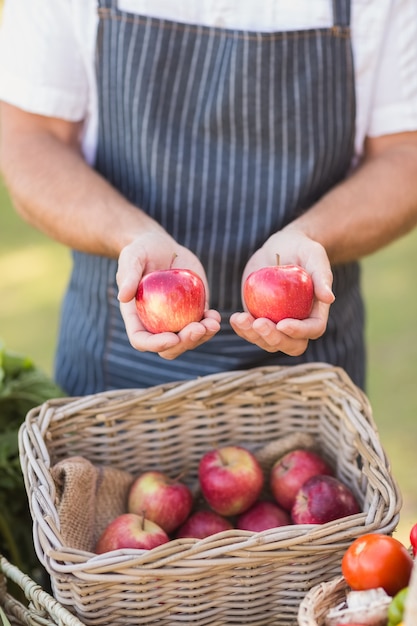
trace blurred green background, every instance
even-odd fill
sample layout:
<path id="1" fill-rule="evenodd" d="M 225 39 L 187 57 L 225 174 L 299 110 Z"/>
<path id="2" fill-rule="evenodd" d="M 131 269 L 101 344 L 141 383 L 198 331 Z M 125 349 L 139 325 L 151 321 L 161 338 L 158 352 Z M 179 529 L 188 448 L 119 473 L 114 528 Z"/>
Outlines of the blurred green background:
<path id="1" fill-rule="evenodd" d="M 368 314 L 367 330 L 368 344 L 368 394 L 383 445 L 391 461 L 393 472 L 399 484 L 404 500 L 400 523 L 395 536 L 408 545 L 408 535 L 411 525 L 417 521 L 417 460 L 416 455 L 417 433 L 417 283 L 416 278 L 417 256 L 417 229 L 410 234 L 381 251 L 365 259 L 363 266 L 363 282 Z M 9 349 L 31 356 L 45 372 L 52 375 L 54 346 L 56 342 L 60 303 L 69 274 L 70 254 L 66 248 L 53 242 L 23 222 L 14 211 L 5 189 L 0 181 L 0 337 Z"/>

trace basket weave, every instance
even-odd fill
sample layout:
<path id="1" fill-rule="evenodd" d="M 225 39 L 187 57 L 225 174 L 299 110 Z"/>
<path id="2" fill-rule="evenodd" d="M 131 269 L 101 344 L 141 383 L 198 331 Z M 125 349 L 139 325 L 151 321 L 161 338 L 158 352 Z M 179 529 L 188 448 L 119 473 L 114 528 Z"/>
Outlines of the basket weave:
<path id="1" fill-rule="evenodd" d="M 0 605 L 11 624 L 18 626 L 84 626 L 80 620 L 60 604 L 38 584 L 12 564 L 4 557 L 0 555 Z M 14 583 L 23 591 L 28 602 L 27 607 L 8 592 L 7 585 L 8 580 Z"/>
<path id="2" fill-rule="evenodd" d="M 346 598 L 348 587 L 344 578 L 340 576 L 330 581 L 318 584 L 310 590 L 300 604 L 298 616 L 298 626 L 325 626 L 325 619 L 327 614 L 330 609 L 336 606 Z"/>
<path id="3" fill-rule="evenodd" d="M 55 399 L 30 411 L 19 433 L 21 462 L 34 523 L 34 540 L 38 556 L 50 574 L 56 598 L 88 625 L 143 624 L 257 624 L 296 625 L 300 601 L 313 586 L 340 574 L 341 556 L 356 536 L 376 529 L 389 535 L 397 525 L 401 498 L 376 430 L 368 400 L 341 369 L 318 363 L 307 365 L 258 368 L 252 370 L 211 375 L 183 383 L 173 383 L 142 390 L 119 390 L 76 399 Z M 294 433 L 306 433 L 314 437 L 319 451 L 335 467 L 337 476 L 354 491 L 364 512 L 320 526 L 307 525 L 287 526 L 258 533 L 230 530 L 202 540 L 177 539 L 150 551 L 122 550 L 100 555 L 70 549 L 62 543 L 50 467 L 56 462 L 73 455 L 83 456 L 96 464 L 107 464 L 136 474 L 145 469 L 157 468 L 174 477 L 185 473 L 191 482 L 196 481 L 199 459 L 209 448 L 235 443 L 253 449 L 267 470 L 262 448 L 269 449 L 272 441 Z"/>

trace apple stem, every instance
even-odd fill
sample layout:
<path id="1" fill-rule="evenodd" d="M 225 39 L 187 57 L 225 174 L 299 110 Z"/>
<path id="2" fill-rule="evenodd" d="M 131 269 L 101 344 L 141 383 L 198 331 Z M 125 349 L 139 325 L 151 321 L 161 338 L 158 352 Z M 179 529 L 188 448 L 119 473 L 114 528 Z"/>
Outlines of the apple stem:
<path id="1" fill-rule="evenodd" d="M 145 520 L 146 510 L 142 510 L 141 515 L 141 529 L 144 530 L 145 524 Z"/>
<path id="2" fill-rule="evenodd" d="M 171 269 L 176 258 L 178 256 L 177 253 L 174 253 L 172 257 L 172 258 L 169 269 Z"/>
<path id="3" fill-rule="evenodd" d="M 276 257 L 276 263 L 278 267 L 280 264 L 280 256 L 277 252 Z"/>
<path id="4" fill-rule="evenodd" d="M 224 459 L 222 455 L 221 451 L 219 451 L 219 457 L 221 462 L 223 466 L 227 465 L 227 464 Z"/>

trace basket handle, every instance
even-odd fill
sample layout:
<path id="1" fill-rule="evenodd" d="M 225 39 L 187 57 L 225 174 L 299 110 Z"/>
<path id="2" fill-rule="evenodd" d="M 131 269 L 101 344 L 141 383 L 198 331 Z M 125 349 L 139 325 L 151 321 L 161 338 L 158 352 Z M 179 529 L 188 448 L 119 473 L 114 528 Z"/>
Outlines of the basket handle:
<path id="1" fill-rule="evenodd" d="M 21 620 L 25 616 L 30 617 L 32 609 L 38 613 L 41 619 L 40 622 L 44 623 L 44 618 L 45 612 L 50 615 L 54 622 L 60 626 L 84 626 L 82 622 L 74 615 L 66 609 L 37 583 L 8 561 L 4 556 L 0 555 L 0 570 L 6 578 L 11 580 L 21 588 L 30 604 L 28 608 L 24 606 L 16 600 L 9 603 L 9 608 L 17 618 Z M 25 619 L 24 622 L 32 624 L 33 620 Z"/>

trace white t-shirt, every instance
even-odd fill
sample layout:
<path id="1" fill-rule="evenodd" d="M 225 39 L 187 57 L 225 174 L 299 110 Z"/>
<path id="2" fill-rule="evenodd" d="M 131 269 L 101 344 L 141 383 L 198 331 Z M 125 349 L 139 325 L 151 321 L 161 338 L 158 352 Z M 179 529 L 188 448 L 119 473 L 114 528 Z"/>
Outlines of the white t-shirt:
<path id="1" fill-rule="evenodd" d="M 97 135 L 97 99 L 94 70 L 95 39 L 98 20 L 96 0 L 6 0 L 0 32 L 0 98 L 30 112 L 73 120 L 85 119 L 84 152 L 89 163 L 94 159 Z M 352 37 L 355 66 L 357 109 L 355 155 L 361 155 L 365 137 L 417 129 L 417 0 L 352 0 Z M 119 0 L 119 8 L 135 13 L 182 22 L 245 30 L 278 31 L 331 26 L 333 21 L 331 0 L 262 0 L 262 11 L 259 3 L 251 0 Z"/>

